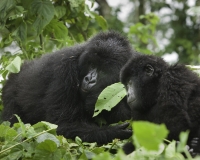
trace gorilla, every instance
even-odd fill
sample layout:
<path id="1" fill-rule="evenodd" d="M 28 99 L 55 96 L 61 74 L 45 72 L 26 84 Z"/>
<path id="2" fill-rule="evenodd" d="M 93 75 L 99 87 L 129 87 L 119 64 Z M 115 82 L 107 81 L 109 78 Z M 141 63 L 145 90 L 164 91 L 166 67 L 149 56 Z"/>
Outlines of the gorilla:
<path id="1" fill-rule="evenodd" d="M 197 74 L 193 72 L 186 67 L 182 65 L 178 64 L 173 65 L 169 65 L 161 58 L 155 56 L 145 55 L 138 55 L 129 60 L 122 69 L 120 74 L 121 82 L 125 85 L 127 92 L 127 102 L 131 109 L 132 113 L 132 117 L 133 121 L 139 121 L 137 120 L 147 121 L 159 124 L 164 123 L 170 132 L 168 136 L 168 140 L 178 140 L 180 132 L 188 130 L 190 131 L 188 143 L 192 141 L 192 139 L 196 137 L 200 137 L 199 129 L 200 127 L 200 79 Z M 129 143 L 124 146 L 124 150 L 127 154 L 134 150 L 134 146 Z M 193 146 L 194 152 L 200 152 L 200 147 L 199 142 L 197 142 L 196 146 Z"/>
<path id="2" fill-rule="evenodd" d="M 24 123 L 34 124 L 40 121 L 47 121 L 58 125 L 57 133 L 73 140 L 78 135 L 84 142 L 96 142 L 99 144 L 110 142 L 115 138 L 124 139 L 131 137 L 132 132 L 127 128 L 129 124 L 125 123 L 114 126 L 100 126 L 96 124 L 94 118 L 92 118 L 96 101 L 101 91 L 106 87 L 114 83 L 119 82 L 119 76 L 120 70 L 130 57 L 136 54 L 132 49 L 127 39 L 114 31 L 102 32 L 98 34 L 84 43 L 60 50 L 50 54 L 46 54 L 38 59 L 26 62 L 22 65 L 20 73 L 14 74 L 10 74 L 8 79 L 3 88 L 2 95 L 3 105 L 4 107 L 2 115 L 3 120 L 11 121 L 12 124 L 18 121 L 13 114 L 19 115 Z M 126 100 L 124 99 L 109 113 L 104 112 L 98 116 L 107 120 L 107 124 L 115 123 L 121 121 L 131 119 L 130 108 L 127 104 Z"/>

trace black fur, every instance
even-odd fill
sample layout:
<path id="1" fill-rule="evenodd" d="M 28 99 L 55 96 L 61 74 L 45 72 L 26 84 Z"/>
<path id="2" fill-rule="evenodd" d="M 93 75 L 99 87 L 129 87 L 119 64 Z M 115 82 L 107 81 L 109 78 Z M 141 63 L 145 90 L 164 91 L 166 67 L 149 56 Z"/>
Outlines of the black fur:
<path id="1" fill-rule="evenodd" d="M 119 34 L 114 32 L 108 32 L 104 33 L 99 33 L 87 42 L 70 48 L 66 48 L 51 54 L 47 54 L 38 59 L 24 63 L 19 74 L 10 74 L 7 82 L 3 88 L 2 98 L 4 107 L 3 114 L 3 120 L 9 120 L 12 124 L 17 121 L 13 114 L 16 114 L 20 116 L 23 122 L 33 124 L 40 121 L 47 121 L 58 125 L 57 133 L 63 135 L 67 138 L 71 138 L 74 139 L 77 135 L 84 141 L 90 142 L 105 143 L 112 141 L 115 138 L 124 139 L 131 136 L 131 131 L 127 129 L 128 124 L 124 124 L 111 127 L 106 126 L 100 127 L 93 122 L 95 121 L 92 117 L 94 111 L 94 107 L 98 96 L 105 87 L 119 81 L 119 73 L 121 68 L 134 53 L 131 48 L 127 40 Z M 124 99 L 109 113 L 100 114 L 99 117 L 102 117 L 107 120 L 108 124 L 129 119 L 130 119 L 130 110 Z"/>
<path id="2" fill-rule="evenodd" d="M 178 140 L 180 132 L 183 131 L 190 130 L 189 138 L 188 143 L 195 137 L 199 137 L 200 117 L 200 78 L 193 72 L 184 66 L 178 64 L 170 66 L 161 58 L 154 56 L 140 55 L 135 58 L 131 59 L 122 69 L 121 74 L 121 80 L 124 85 L 127 86 L 128 95 L 127 96 L 128 103 L 131 108 L 132 112 L 132 117 L 133 121 L 143 120 L 148 121 L 159 124 L 164 123 L 167 127 L 170 132 L 168 136 L 168 140 Z M 197 144 L 195 148 L 195 152 L 199 152 L 199 144 Z M 128 153 L 130 147 L 125 146 L 125 152 Z"/>

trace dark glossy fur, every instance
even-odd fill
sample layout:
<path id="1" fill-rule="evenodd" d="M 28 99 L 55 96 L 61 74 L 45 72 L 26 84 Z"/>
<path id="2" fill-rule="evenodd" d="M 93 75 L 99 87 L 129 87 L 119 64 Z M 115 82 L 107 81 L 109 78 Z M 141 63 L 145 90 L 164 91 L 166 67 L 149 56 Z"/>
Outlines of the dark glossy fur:
<path id="1" fill-rule="evenodd" d="M 178 140 L 180 132 L 183 131 L 190 130 L 190 133 L 188 143 L 195 137 L 200 137 L 199 133 L 200 121 L 200 78 L 193 72 L 184 66 L 179 64 L 173 65 L 169 65 L 160 58 L 155 56 L 141 55 L 129 61 L 123 68 L 121 72 L 121 80 L 124 85 L 127 85 L 128 81 L 131 80 L 133 81 L 134 91 L 136 99 L 130 107 L 132 111 L 132 117 L 133 121 L 143 120 L 153 122 L 158 124 L 165 123 L 167 127 L 170 132 L 168 136 L 168 140 Z M 154 72 L 152 76 L 148 75 L 145 68 L 148 63 L 154 68 Z M 126 153 L 130 152 L 132 146 L 128 143 L 124 148 Z M 199 152 L 200 148 L 199 144 L 193 148 L 195 148 L 195 152 Z"/>
<path id="2" fill-rule="evenodd" d="M 13 114 L 16 114 L 20 116 L 23 122 L 33 124 L 42 121 L 47 121 L 58 125 L 57 133 L 63 135 L 67 138 L 71 138 L 74 139 L 77 135 L 84 141 L 90 142 L 105 143 L 112 141 L 112 139 L 117 138 L 123 139 L 131 136 L 131 132 L 125 128 L 129 124 L 124 124 L 113 127 L 105 126 L 101 128 L 93 122 L 96 121 L 92 117 L 94 111 L 94 107 L 98 96 L 105 87 L 119 81 L 119 73 L 121 68 L 134 53 L 133 52 L 127 40 L 119 34 L 114 32 L 107 32 L 98 34 L 85 43 L 57 51 L 51 54 L 47 54 L 38 59 L 24 63 L 19 74 L 10 74 L 7 82 L 3 88 L 2 98 L 4 107 L 3 114 L 3 120 L 9 120 L 12 124 L 17 121 Z M 109 113 L 100 114 L 99 116 L 107 120 L 108 124 L 129 119 L 130 119 L 130 110 L 126 103 L 125 98 Z M 80 89 L 83 78 L 88 72 L 91 67 L 96 69 L 100 76 L 98 76 L 97 84 L 91 88 L 90 92 L 84 93 Z"/>

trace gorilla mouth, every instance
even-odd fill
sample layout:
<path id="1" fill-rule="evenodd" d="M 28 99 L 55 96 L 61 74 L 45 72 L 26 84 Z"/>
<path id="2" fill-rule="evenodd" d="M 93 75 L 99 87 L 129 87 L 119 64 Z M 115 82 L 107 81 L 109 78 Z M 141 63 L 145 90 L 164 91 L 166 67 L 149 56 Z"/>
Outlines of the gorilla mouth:
<path id="1" fill-rule="evenodd" d="M 127 103 L 131 105 L 132 104 L 137 100 L 135 99 Z"/>
<path id="2" fill-rule="evenodd" d="M 86 90 L 82 88 L 81 87 L 81 91 L 85 92 L 86 93 L 89 91 L 87 90 Z"/>
<path id="3" fill-rule="evenodd" d="M 132 99 L 130 100 L 132 101 L 127 101 L 128 105 L 131 107 L 133 107 L 135 103 L 136 99 L 136 98 Z"/>

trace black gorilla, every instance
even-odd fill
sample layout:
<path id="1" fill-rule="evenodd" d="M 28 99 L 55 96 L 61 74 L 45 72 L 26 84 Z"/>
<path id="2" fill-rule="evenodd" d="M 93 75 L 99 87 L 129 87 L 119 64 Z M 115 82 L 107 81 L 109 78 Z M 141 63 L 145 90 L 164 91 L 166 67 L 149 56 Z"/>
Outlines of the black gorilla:
<path id="1" fill-rule="evenodd" d="M 132 117 L 133 121 L 143 120 L 148 121 L 159 124 L 165 123 L 167 127 L 170 132 L 168 136 L 168 140 L 178 140 L 180 132 L 183 131 L 190 130 L 190 134 L 189 136 L 188 143 L 195 137 L 199 137 L 200 117 L 200 78 L 193 72 L 184 66 L 176 64 L 171 66 L 164 62 L 163 59 L 155 56 L 139 55 L 127 62 L 127 64 L 122 68 L 121 73 L 121 79 L 122 83 L 126 86 L 127 92 L 127 101 L 132 111 Z M 126 154 L 134 148 L 130 144 L 126 144 L 124 148 Z M 195 152 L 200 152 L 196 150 L 198 150 L 199 144 L 196 144 Z"/>
<path id="2" fill-rule="evenodd" d="M 57 124 L 58 126 L 57 133 L 63 135 L 67 138 L 75 138 L 75 136 L 79 136 L 84 141 L 90 142 L 105 143 L 112 141 L 115 138 L 124 139 L 131 136 L 131 131 L 126 128 L 128 125 L 127 123 L 120 125 L 109 127 L 108 126 L 100 127 L 95 124 L 92 116 L 94 111 L 94 107 L 99 94 L 107 86 L 119 81 L 119 76 L 120 70 L 130 57 L 135 54 L 132 50 L 127 40 L 119 34 L 114 32 L 107 32 L 98 34 L 87 42 L 70 48 L 66 48 L 51 54 L 47 54 L 40 58 L 29 62 L 25 62 L 18 74 L 10 74 L 7 82 L 3 88 L 2 98 L 4 107 L 3 114 L 3 120 L 9 120 L 12 124 L 17 121 L 13 114 L 16 114 L 20 116 L 23 122 L 33 124 L 42 120 Z M 100 116 L 107 120 L 108 123 L 112 123 L 125 120 L 130 119 L 130 110 L 124 98 L 110 113 L 105 113 Z"/>

